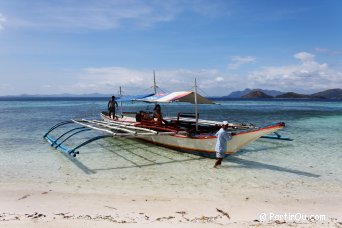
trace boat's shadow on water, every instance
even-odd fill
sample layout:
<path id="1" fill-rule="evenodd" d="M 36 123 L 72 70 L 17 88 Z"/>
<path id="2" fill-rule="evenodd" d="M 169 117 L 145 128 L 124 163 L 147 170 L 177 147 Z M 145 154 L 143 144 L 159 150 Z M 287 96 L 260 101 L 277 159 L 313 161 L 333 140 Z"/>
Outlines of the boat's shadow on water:
<path id="1" fill-rule="evenodd" d="M 103 150 L 112 154 L 126 161 L 129 164 L 125 166 L 120 166 L 104 168 L 90 168 L 78 159 L 81 159 L 80 155 L 76 158 L 61 152 L 66 158 L 82 171 L 86 174 L 90 175 L 97 173 L 97 171 L 113 170 L 122 169 L 135 168 L 139 168 L 176 163 L 188 162 L 193 161 L 206 159 L 206 158 L 171 150 L 164 148 L 156 146 L 156 145 L 141 141 L 117 139 L 120 142 L 114 144 L 110 142 L 100 142 L 97 146 L 102 148 Z M 167 161 L 157 161 L 150 157 L 146 155 L 162 158 Z M 131 158 L 139 159 L 139 162 L 135 161 Z M 152 148 L 158 148 L 157 152 Z M 173 155 L 176 153 L 177 154 L 177 158 Z"/>
<path id="2" fill-rule="evenodd" d="M 234 163 L 240 166 L 234 167 L 237 168 L 256 169 L 260 170 L 262 169 L 266 169 L 279 172 L 285 172 L 302 176 L 319 178 L 321 176 L 319 175 L 308 172 L 298 170 L 279 166 L 271 164 L 267 164 L 262 162 L 254 161 L 249 160 L 240 158 L 233 155 L 227 157 L 227 159 L 223 161 L 229 163 Z M 283 144 L 279 142 L 264 141 L 263 143 L 269 143 L 267 144 L 271 146 L 266 146 L 261 148 L 255 149 L 244 149 L 238 152 L 240 155 L 257 152 L 263 152 L 273 150 L 278 150 L 281 148 L 290 148 L 294 146 L 291 144 Z"/>
<path id="3" fill-rule="evenodd" d="M 71 156 L 64 153 L 60 153 L 62 154 L 70 161 L 81 170 L 86 174 L 95 174 L 96 172 L 94 170 L 90 169 L 76 158 Z"/>
<path id="4" fill-rule="evenodd" d="M 289 144 L 281 142 L 268 141 L 264 141 L 261 143 L 266 144 L 267 142 L 267 145 L 262 147 L 259 147 L 255 149 L 249 148 L 244 148 L 237 152 L 240 155 L 245 154 L 249 153 L 248 154 L 252 153 L 261 152 L 271 151 L 278 150 L 284 148 L 291 148 L 295 147 L 291 144 Z"/>
<path id="5" fill-rule="evenodd" d="M 206 158 L 171 150 L 148 143 L 134 140 L 120 140 L 120 142 L 113 144 L 109 142 L 104 142 L 98 143 L 98 146 L 107 152 L 119 157 L 127 162 L 129 164 L 122 166 L 123 165 L 111 167 L 90 169 L 76 158 L 70 156 L 63 153 L 70 161 L 86 174 L 94 174 L 98 171 L 115 170 L 121 169 L 140 168 L 162 165 L 177 163 L 189 162 L 198 160 L 209 159 Z M 314 177 L 316 178 L 320 176 L 312 173 L 265 163 L 261 162 L 244 159 L 231 155 L 224 160 L 224 163 L 234 163 L 238 165 L 233 167 L 228 165 L 221 168 L 233 169 L 237 168 L 250 169 L 255 169 L 260 170 L 265 169 L 280 172 L 284 172 L 307 177 Z M 255 150 L 251 149 L 245 149 L 239 152 L 240 155 L 248 153 L 265 151 L 279 148 L 280 144 L 272 147 L 259 148 Z M 158 161 L 154 159 L 156 157 L 165 159 L 163 161 Z M 280 147 L 291 147 L 288 145 L 284 145 Z M 139 162 L 135 161 L 138 157 Z M 151 154 L 154 158 L 150 158 Z"/>
<path id="6" fill-rule="evenodd" d="M 234 156 L 230 156 L 223 162 L 226 163 L 234 163 L 240 166 L 234 167 L 235 168 L 257 169 L 260 170 L 265 169 L 280 172 L 285 172 L 302 176 L 310 177 L 314 177 L 317 178 L 321 176 L 319 175 L 308 172 L 298 170 L 289 168 L 287 168 L 275 165 L 254 161 L 249 160 L 240 158 Z M 227 166 L 229 168 L 233 168 L 228 166 Z"/>
<path id="7" fill-rule="evenodd" d="M 93 169 L 97 171 L 110 170 L 122 169 L 135 168 L 139 168 L 176 163 L 188 162 L 193 161 L 206 159 L 206 158 L 193 155 L 186 154 L 179 152 L 175 151 L 180 158 L 176 158 L 172 156 L 174 152 L 171 150 L 154 145 L 147 142 L 132 140 L 128 140 L 131 142 L 127 142 L 126 140 L 114 145 L 106 144 L 98 145 L 107 151 L 116 155 L 120 157 L 125 160 L 132 164 L 125 166 L 123 166 L 104 168 Z M 148 164 L 140 164 L 132 160 L 130 156 L 138 157 L 142 161 L 148 162 Z M 150 155 L 165 159 L 168 159 L 165 161 L 156 161 L 145 155 Z M 159 152 L 152 149 L 157 147 Z M 144 154 L 137 152 L 143 150 Z M 116 151 L 121 151 L 120 153 Z"/>

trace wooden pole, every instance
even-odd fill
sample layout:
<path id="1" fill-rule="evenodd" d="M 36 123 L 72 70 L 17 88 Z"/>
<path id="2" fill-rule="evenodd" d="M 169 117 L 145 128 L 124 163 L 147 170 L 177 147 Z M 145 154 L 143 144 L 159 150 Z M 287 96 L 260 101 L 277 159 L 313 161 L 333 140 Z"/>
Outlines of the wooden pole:
<path id="1" fill-rule="evenodd" d="M 194 93 L 195 107 L 195 113 L 196 123 L 195 121 L 196 127 L 196 131 L 198 131 L 198 110 L 197 95 L 197 82 L 195 77 Z"/>

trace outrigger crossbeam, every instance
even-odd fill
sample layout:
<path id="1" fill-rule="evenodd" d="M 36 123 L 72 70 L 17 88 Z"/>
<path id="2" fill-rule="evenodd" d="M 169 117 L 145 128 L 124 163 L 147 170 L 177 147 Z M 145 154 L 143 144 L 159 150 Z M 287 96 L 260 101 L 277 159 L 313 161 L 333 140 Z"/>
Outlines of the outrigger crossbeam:
<path id="1" fill-rule="evenodd" d="M 43 137 L 49 142 L 51 146 L 65 153 L 74 157 L 79 153 L 78 149 L 90 143 L 100 139 L 111 137 L 143 137 L 155 135 L 174 135 L 176 132 L 160 132 L 153 130 L 134 126 L 130 124 L 124 123 L 110 123 L 105 121 L 95 120 L 89 120 L 85 119 L 77 120 L 71 119 L 71 120 L 58 123 L 52 127 L 45 133 Z M 74 136 L 85 131 L 95 130 L 104 134 L 99 136 L 93 137 L 71 149 L 65 146 L 65 142 Z M 58 128 L 68 124 L 76 124 L 82 126 L 75 127 L 64 132 L 62 134 L 55 138 L 50 134 Z"/>
<path id="2" fill-rule="evenodd" d="M 49 131 L 45 133 L 43 137 L 44 137 L 44 138 L 48 136 L 48 134 L 57 128 L 63 125 L 70 124 L 71 124 L 74 122 L 70 120 L 71 121 L 63 121 L 58 123 L 49 129 Z"/>

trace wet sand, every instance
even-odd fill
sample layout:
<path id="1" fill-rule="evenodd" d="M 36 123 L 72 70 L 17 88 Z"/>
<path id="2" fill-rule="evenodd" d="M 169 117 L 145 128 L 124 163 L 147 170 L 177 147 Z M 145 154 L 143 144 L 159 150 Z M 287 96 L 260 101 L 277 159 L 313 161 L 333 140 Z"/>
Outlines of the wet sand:
<path id="1" fill-rule="evenodd" d="M 188 156 L 186 161 L 139 167 L 129 166 L 111 171 L 102 172 L 94 169 L 92 174 L 78 173 L 72 174 L 80 168 L 69 161 L 65 166 L 58 168 L 59 178 L 53 178 L 49 181 L 41 178 L 8 180 L 0 186 L 0 227 L 91 227 L 95 226 L 106 227 L 114 226 L 125 227 L 221 227 L 228 224 L 233 227 L 270 226 L 318 227 L 324 226 L 331 227 L 342 227 L 341 205 L 342 197 L 338 182 L 323 185 L 313 173 L 284 168 L 280 171 L 274 171 L 275 167 L 262 163 L 266 166 L 262 170 L 254 171 L 258 164 L 249 163 L 253 170 L 238 168 L 237 162 L 248 163 L 246 159 L 236 157 L 225 161 L 220 169 L 212 169 L 213 160 L 200 158 L 195 156 Z M 324 219 L 317 219 L 308 217 L 304 219 L 292 219 L 277 217 L 270 218 L 271 213 L 278 215 L 288 214 L 319 215 L 324 215 Z M 266 219 L 261 218 L 261 213 L 266 213 Z"/>

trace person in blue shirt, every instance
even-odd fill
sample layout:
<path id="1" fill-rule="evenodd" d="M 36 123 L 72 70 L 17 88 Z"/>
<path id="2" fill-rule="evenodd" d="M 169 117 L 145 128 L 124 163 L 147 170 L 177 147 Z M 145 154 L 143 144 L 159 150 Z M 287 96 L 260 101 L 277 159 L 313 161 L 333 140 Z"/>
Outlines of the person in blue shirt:
<path id="1" fill-rule="evenodd" d="M 227 121 L 223 121 L 221 129 L 216 133 L 217 139 L 215 149 L 216 153 L 216 157 L 217 159 L 215 163 L 214 168 L 216 168 L 221 165 L 223 159 L 227 150 L 227 142 L 232 138 L 230 137 L 236 134 L 232 133 L 228 133 L 227 131 L 228 127 L 228 123 Z"/>

